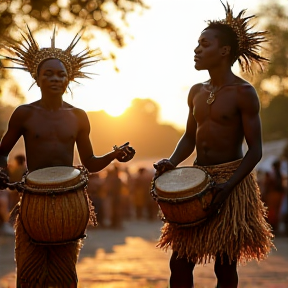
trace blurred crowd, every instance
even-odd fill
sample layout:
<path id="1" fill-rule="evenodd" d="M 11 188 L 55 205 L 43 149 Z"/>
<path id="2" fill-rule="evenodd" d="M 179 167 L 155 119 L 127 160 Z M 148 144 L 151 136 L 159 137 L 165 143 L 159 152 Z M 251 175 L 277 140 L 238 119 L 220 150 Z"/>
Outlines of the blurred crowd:
<path id="1" fill-rule="evenodd" d="M 95 211 L 97 214 L 98 228 L 122 229 L 124 221 L 135 220 L 141 220 L 152 221 L 159 220 L 158 215 L 158 205 L 153 199 L 150 194 L 151 182 L 154 175 L 154 170 L 143 166 L 134 167 L 131 172 L 127 166 L 119 166 L 111 164 L 109 168 L 97 173 L 90 173 L 89 178 L 88 193 L 95 207 Z M 257 178 L 263 201 L 268 208 L 267 220 L 272 225 L 275 235 L 288 234 L 288 210 L 287 187 L 288 179 L 282 161 L 276 159 L 267 171 L 258 170 Z M 9 221 L 9 215 L 15 205 L 19 200 L 18 191 L 7 189 L 0 191 L 0 235 L 14 235 L 13 228 Z M 20 154 L 14 157 L 9 163 L 8 168 L 10 183 L 20 181 L 27 169 L 25 156 Z"/>
<path id="2" fill-rule="evenodd" d="M 272 163 L 270 169 L 264 170 L 258 170 L 258 183 L 260 188 L 262 199 L 265 204 L 268 208 L 267 220 L 272 227 L 275 235 L 284 235 L 288 236 L 288 200 L 287 196 L 288 192 L 287 184 L 288 179 L 287 174 L 287 168 L 283 165 L 288 163 L 283 161 L 276 159 Z"/>
<path id="3" fill-rule="evenodd" d="M 106 228 L 121 229 L 124 221 L 135 220 L 144 220 L 153 221 L 158 219 L 158 206 L 157 204 L 150 195 L 151 182 L 155 172 L 143 167 L 139 167 L 136 172 L 131 173 L 127 167 L 121 168 L 117 166 L 114 166 L 103 173 L 91 173 L 89 177 L 88 193 L 91 199 L 94 204 L 97 215 L 98 227 Z"/>

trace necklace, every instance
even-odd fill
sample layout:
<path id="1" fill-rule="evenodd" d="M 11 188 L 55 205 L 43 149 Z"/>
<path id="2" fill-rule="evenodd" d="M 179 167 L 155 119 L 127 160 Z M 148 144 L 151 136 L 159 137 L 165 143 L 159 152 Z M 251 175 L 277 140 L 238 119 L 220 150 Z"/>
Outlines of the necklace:
<path id="1" fill-rule="evenodd" d="M 210 105 L 214 102 L 216 97 L 215 96 L 216 91 L 211 91 L 206 101 L 207 104 Z"/>
<path id="2" fill-rule="evenodd" d="M 210 92 L 210 93 L 206 101 L 207 104 L 210 105 L 214 102 L 216 98 L 215 95 L 215 94 L 220 91 L 223 87 L 228 86 L 232 84 L 226 84 L 221 86 L 217 89 L 215 89 L 211 91 L 205 88 L 205 85 L 204 88 L 205 90 L 209 92 Z M 211 83 L 209 84 L 213 87 L 211 84 Z"/>

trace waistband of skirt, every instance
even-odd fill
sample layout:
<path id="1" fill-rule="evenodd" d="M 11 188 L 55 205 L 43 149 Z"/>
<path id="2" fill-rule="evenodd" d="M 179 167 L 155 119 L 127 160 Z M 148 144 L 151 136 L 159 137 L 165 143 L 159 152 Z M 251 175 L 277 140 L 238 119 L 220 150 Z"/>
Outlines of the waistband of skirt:
<path id="1" fill-rule="evenodd" d="M 241 158 L 230 162 L 228 162 L 212 165 L 202 165 L 204 166 L 198 165 L 196 162 L 195 166 L 197 166 L 201 167 L 205 169 L 224 168 L 232 168 L 236 167 L 235 168 L 239 166 L 243 159 L 244 158 Z"/>

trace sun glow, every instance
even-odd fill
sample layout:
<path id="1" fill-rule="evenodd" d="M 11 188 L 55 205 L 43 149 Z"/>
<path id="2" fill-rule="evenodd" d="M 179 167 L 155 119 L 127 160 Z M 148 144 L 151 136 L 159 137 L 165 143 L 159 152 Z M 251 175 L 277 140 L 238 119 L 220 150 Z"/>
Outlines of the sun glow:
<path id="1" fill-rule="evenodd" d="M 207 71 L 195 71 L 193 57 L 198 38 L 201 32 L 206 26 L 205 20 L 224 16 L 224 11 L 220 1 L 203 0 L 197 7 L 193 0 L 182 0 L 176 5 L 174 0 L 165 0 L 165 10 L 163 10 L 163 0 L 144 0 L 151 8 L 143 12 L 139 17 L 138 13 L 133 13 L 128 17 L 129 35 L 126 40 L 126 46 L 121 49 L 112 46 L 108 39 L 99 35 L 88 43 L 91 49 L 99 47 L 103 54 L 104 58 L 109 59 L 109 54 L 111 50 L 116 56 L 115 60 L 102 60 L 95 65 L 85 68 L 85 71 L 95 73 L 90 79 L 77 79 L 82 84 L 70 83 L 70 87 L 73 92 L 72 97 L 69 92 L 64 95 L 64 100 L 86 111 L 99 111 L 103 110 L 113 117 L 122 115 L 135 98 L 151 99 L 159 105 L 159 122 L 171 124 L 179 128 L 185 128 L 188 114 L 187 98 L 190 88 L 193 84 L 207 80 L 209 76 Z M 33 82 L 29 74 L 22 71 L 14 71 L 17 79 L 29 103 L 40 99 L 39 87 L 35 85 L 28 91 L 29 87 Z M 68 32 L 64 29 L 59 29 L 56 36 L 56 46 L 64 50 L 78 31 Z M 260 0 L 255 1 L 243 0 L 231 0 L 230 4 L 235 7 L 235 12 L 247 7 L 251 14 L 253 9 Z M 41 47 L 50 47 L 51 30 L 35 36 Z M 80 51 L 86 47 L 86 43 L 80 41 L 75 48 L 75 52 Z M 207 11 L 207 5 L 211 8 Z M 115 68 L 116 64 L 119 72 Z"/>

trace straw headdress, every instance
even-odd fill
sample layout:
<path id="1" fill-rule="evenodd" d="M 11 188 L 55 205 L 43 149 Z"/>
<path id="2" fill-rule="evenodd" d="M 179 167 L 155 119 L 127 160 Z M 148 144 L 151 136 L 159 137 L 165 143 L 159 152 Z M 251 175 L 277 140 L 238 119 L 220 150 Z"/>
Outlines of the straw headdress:
<path id="1" fill-rule="evenodd" d="M 255 15 L 244 17 L 246 9 L 241 10 L 237 17 L 234 18 L 233 11 L 227 2 L 227 6 L 220 0 L 225 10 L 226 14 L 226 18 L 221 20 L 209 20 L 207 29 L 210 25 L 217 24 L 221 24 L 228 25 L 236 33 L 238 46 L 237 52 L 235 56 L 244 72 L 248 72 L 253 73 L 253 67 L 256 63 L 263 71 L 263 65 L 270 60 L 261 56 L 260 57 L 261 44 L 267 41 L 266 37 L 267 31 L 252 31 L 254 26 L 250 24 L 250 20 L 256 17 Z"/>
<path id="2" fill-rule="evenodd" d="M 51 39 L 51 47 L 45 48 L 40 48 L 27 24 L 28 33 L 21 33 L 24 41 L 21 43 L 10 40 L 6 41 L 9 45 L 5 48 L 17 56 L 13 57 L 5 55 L 1 55 L 3 59 L 11 60 L 13 62 L 20 65 L 20 67 L 8 67 L 1 65 L 1 68 L 22 69 L 29 72 L 36 81 L 39 65 L 45 60 L 53 58 L 59 59 L 64 65 L 67 71 L 69 81 L 75 81 L 75 78 L 88 78 L 88 72 L 82 72 L 81 69 L 99 61 L 97 57 L 100 53 L 98 49 L 94 50 L 91 50 L 87 48 L 78 53 L 73 55 L 72 51 L 83 35 L 79 33 L 83 30 L 83 28 L 77 33 L 67 48 L 64 50 L 55 47 L 55 27 Z"/>

